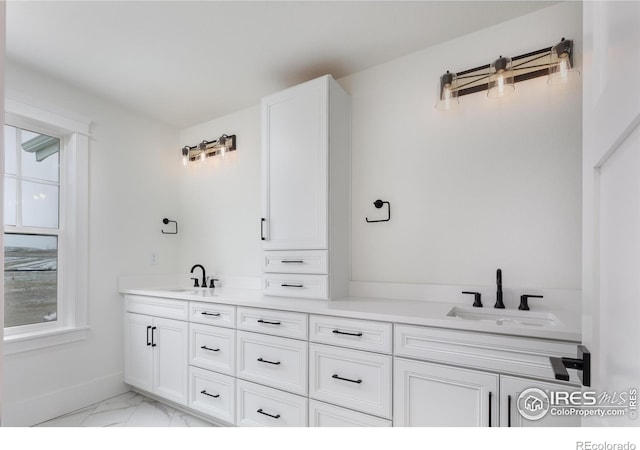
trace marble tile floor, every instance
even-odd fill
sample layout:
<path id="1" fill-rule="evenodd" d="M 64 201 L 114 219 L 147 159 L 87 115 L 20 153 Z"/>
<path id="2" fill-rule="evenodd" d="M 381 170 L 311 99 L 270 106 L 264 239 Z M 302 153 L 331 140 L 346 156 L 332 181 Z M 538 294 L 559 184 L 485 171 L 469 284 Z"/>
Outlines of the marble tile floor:
<path id="1" fill-rule="evenodd" d="M 70 413 L 36 425 L 38 427 L 211 427 L 215 425 L 156 401 L 135 392 L 131 391 Z"/>

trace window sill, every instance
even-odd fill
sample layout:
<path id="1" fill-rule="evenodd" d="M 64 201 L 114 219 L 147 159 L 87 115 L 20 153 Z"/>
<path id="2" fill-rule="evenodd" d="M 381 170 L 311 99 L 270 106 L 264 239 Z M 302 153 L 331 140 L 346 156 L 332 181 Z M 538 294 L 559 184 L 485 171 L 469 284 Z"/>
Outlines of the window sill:
<path id="1" fill-rule="evenodd" d="M 4 355 L 10 355 L 59 345 L 83 340 L 87 339 L 89 329 L 88 325 L 79 327 L 67 327 L 50 330 L 19 334 L 12 336 L 5 336 L 4 341 Z"/>

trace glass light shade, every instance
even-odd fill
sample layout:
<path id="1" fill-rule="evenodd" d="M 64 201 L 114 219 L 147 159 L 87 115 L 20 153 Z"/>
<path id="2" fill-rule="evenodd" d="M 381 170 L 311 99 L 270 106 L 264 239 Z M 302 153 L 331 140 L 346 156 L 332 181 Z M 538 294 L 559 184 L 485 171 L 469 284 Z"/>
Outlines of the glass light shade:
<path id="1" fill-rule="evenodd" d="M 206 164 L 206 157 L 207 141 L 205 140 L 203 140 L 199 145 L 198 147 L 200 151 L 200 161 L 202 164 Z"/>
<path id="2" fill-rule="evenodd" d="M 552 48 L 550 55 L 549 75 L 548 82 L 550 84 L 565 84 L 569 83 L 581 74 L 573 67 L 573 59 L 572 57 L 573 41 L 562 38 L 561 42 Z"/>
<path id="3" fill-rule="evenodd" d="M 453 74 L 448 71 L 440 77 L 439 90 L 439 99 L 435 106 L 437 110 L 446 111 L 451 110 L 458 106 L 459 103 L 458 98 L 458 82 L 456 74 Z"/>
<path id="4" fill-rule="evenodd" d="M 515 91 L 513 66 L 511 58 L 501 56 L 490 65 L 488 88 L 487 96 L 491 98 L 501 98 L 511 94 Z"/>
<path id="5" fill-rule="evenodd" d="M 225 157 L 226 145 L 226 135 L 224 135 L 219 138 L 220 150 L 220 154 L 223 159 Z"/>
<path id="6" fill-rule="evenodd" d="M 187 165 L 188 167 L 189 157 L 189 147 L 185 146 L 182 150 L 182 165 L 186 167 Z"/>

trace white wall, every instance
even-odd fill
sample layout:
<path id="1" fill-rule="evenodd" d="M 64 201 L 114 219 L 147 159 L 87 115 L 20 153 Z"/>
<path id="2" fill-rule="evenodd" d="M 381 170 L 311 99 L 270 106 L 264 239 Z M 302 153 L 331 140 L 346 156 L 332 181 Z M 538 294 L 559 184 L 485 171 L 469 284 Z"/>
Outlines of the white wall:
<path id="1" fill-rule="evenodd" d="M 89 281 L 89 300 L 88 304 L 90 332 L 87 340 L 4 357 L 4 425 L 26 425 L 38 422 L 123 391 L 122 308 L 117 281 L 120 275 L 168 273 L 177 271 L 177 238 L 160 234 L 162 217 L 176 217 L 178 212 L 177 171 L 174 154 L 179 147 L 176 129 L 147 119 L 112 104 L 107 100 L 96 98 L 51 78 L 42 76 L 12 61 L 7 61 L 6 82 L 8 93 L 30 98 L 38 106 L 48 105 L 84 116 L 93 121 L 90 144 Z M 157 264 L 151 265 L 151 255 L 154 251 L 159 256 Z"/>
<path id="2" fill-rule="evenodd" d="M 192 146 L 204 140 L 216 139 L 223 134 L 237 134 L 237 151 L 228 152 L 223 160 L 219 156 L 208 158 L 206 165 L 194 164 L 180 170 L 180 258 L 180 272 L 187 272 L 196 263 L 203 264 L 212 276 L 261 276 L 260 257 L 260 130 L 260 106 L 255 106 L 221 118 L 182 130 L 180 134 L 180 146 L 188 145 Z M 176 165 L 180 153 L 176 148 Z"/>
<path id="3" fill-rule="evenodd" d="M 514 95 L 505 102 L 491 101 L 482 93 L 461 97 L 461 109 L 454 115 L 434 110 L 439 76 L 447 70 L 459 71 L 485 64 L 502 54 L 516 55 L 553 45 L 563 37 L 575 40 L 578 65 L 582 38 L 580 2 L 566 2 L 404 57 L 338 80 L 352 96 L 353 113 L 352 226 L 352 281 L 493 286 L 497 267 L 503 268 L 505 287 L 580 290 L 581 198 L 581 83 L 568 89 L 549 88 L 544 77 L 518 84 Z M 259 202 L 259 111 L 257 107 L 181 131 L 181 145 L 191 145 L 224 132 L 238 134 L 239 144 L 238 159 L 182 178 L 182 214 L 197 233 L 186 232 L 181 238 L 181 269 L 199 261 L 217 271 L 234 275 L 260 275 L 258 234 Z M 366 224 L 364 218 L 377 212 L 371 203 L 378 198 L 392 202 L 393 216 L 389 223 Z"/>
<path id="4" fill-rule="evenodd" d="M 580 288 L 581 92 L 579 84 L 571 89 L 551 89 L 543 78 L 517 84 L 515 94 L 506 101 L 491 101 L 484 92 L 461 97 L 457 114 L 446 114 L 435 109 L 439 76 L 447 70 L 459 71 L 486 64 L 501 54 L 516 55 L 553 45 L 564 36 L 575 40 L 579 51 L 581 39 L 581 4 L 574 2 L 555 6 L 418 52 L 340 80 L 353 97 L 353 182 L 352 215 L 353 256 L 352 279 L 356 281 L 384 281 L 444 284 L 493 284 L 496 268 L 502 267 L 505 284 L 536 288 Z M 375 213 L 372 202 L 378 198 L 392 202 L 393 221 L 383 224 L 365 224 L 364 217 Z"/>
<path id="5" fill-rule="evenodd" d="M 4 116 L 4 81 L 5 40 L 5 31 L 6 23 L 5 19 L 6 13 L 6 4 L 4 1 L 0 6 L 0 40 L 1 44 L 0 49 L 0 117 Z M 4 394 L 3 393 L 3 360 L 0 356 L 0 427 L 3 423 Z M 1 173 L 4 173 L 4 126 L 0 132 L 0 163 Z M 4 184 L 0 188 L 0 223 L 4 223 L 4 203 Z M 0 355 L 3 355 L 4 327 L 0 327 Z M 0 282 L 0 298 L 4 299 L 4 277 Z M 0 324 L 4 324 L 4 308 L 0 307 Z M 0 244 L 4 249 L 4 234 L 0 235 Z M 0 268 L 4 273 L 4 258 L 0 263 Z"/>

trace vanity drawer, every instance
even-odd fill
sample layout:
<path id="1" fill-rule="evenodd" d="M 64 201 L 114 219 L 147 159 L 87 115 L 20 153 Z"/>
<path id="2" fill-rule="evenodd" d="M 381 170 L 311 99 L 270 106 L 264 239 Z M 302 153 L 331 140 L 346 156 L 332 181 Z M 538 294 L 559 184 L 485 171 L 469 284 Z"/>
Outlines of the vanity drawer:
<path id="1" fill-rule="evenodd" d="M 392 350 L 392 324 L 388 323 L 336 317 L 312 315 L 309 317 L 310 341 L 383 353 L 391 354 Z"/>
<path id="2" fill-rule="evenodd" d="M 237 379 L 237 416 L 236 425 L 241 426 L 291 427 L 306 427 L 308 402 L 306 398 L 274 389 Z"/>
<path id="3" fill-rule="evenodd" d="M 307 395 L 307 364 L 308 350 L 306 342 L 296 340 L 246 332 L 238 332 L 237 377 L 260 383 L 299 394 Z"/>
<path id="4" fill-rule="evenodd" d="M 129 312 L 185 321 L 188 321 L 188 302 L 183 300 L 178 300 L 159 297 L 127 294 L 125 297 L 125 309 Z"/>
<path id="5" fill-rule="evenodd" d="M 396 324 L 394 328 L 394 355 L 479 369 L 555 381 L 555 376 L 549 361 L 550 356 L 575 358 L 576 350 L 576 342 L 556 341 L 485 333 Z M 575 370 L 569 370 L 571 383 L 580 383 Z"/>
<path id="6" fill-rule="evenodd" d="M 232 329 L 200 324 L 190 323 L 189 348 L 189 364 L 195 366 L 205 369 L 220 372 L 232 376 L 235 374 L 236 338 L 236 331 Z"/>
<path id="7" fill-rule="evenodd" d="M 245 308 L 239 307 L 237 310 L 237 329 L 276 335 L 306 340 L 307 338 L 307 314 L 301 313 L 254 308 Z"/>
<path id="8" fill-rule="evenodd" d="M 199 302 L 190 302 L 189 307 L 189 320 L 196 323 L 209 324 L 226 327 L 233 328 L 235 327 L 235 306 L 225 305 L 213 303 Z"/>
<path id="9" fill-rule="evenodd" d="M 235 378 L 201 369 L 196 367 L 189 367 L 189 384 L 190 388 L 189 401 L 189 407 L 207 415 L 231 424 L 235 424 Z"/>
<path id="10" fill-rule="evenodd" d="M 328 274 L 328 250 L 309 250 L 305 251 L 263 251 L 263 272 L 270 273 L 292 273 L 315 274 Z"/>
<path id="11" fill-rule="evenodd" d="M 309 349 L 310 354 L 309 367 L 309 397 L 389 419 L 391 418 L 391 400 L 392 358 L 389 356 L 316 344 L 310 344 Z"/>
<path id="12" fill-rule="evenodd" d="M 328 275 L 293 274 L 263 274 L 263 291 L 265 295 L 318 299 L 328 299 Z"/>
<path id="13" fill-rule="evenodd" d="M 391 421 L 383 419 L 359 412 L 314 400 L 309 400 L 309 427 L 392 427 Z"/>

